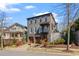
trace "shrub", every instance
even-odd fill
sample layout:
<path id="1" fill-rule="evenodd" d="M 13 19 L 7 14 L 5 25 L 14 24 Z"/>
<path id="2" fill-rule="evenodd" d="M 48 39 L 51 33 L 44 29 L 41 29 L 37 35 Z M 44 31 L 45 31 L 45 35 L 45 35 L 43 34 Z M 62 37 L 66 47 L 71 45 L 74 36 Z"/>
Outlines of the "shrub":
<path id="1" fill-rule="evenodd" d="M 48 45 L 54 45 L 54 42 L 49 42 Z"/>
<path id="2" fill-rule="evenodd" d="M 54 41 L 49 43 L 51 45 L 58 44 L 62 44 L 66 41 L 62 38 L 55 40 Z"/>
<path id="3" fill-rule="evenodd" d="M 17 46 L 15 45 L 11 45 L 11 47 L 15 48 Z"/>
<path id="4" fill-rule="evenodd" d="M 19 46 L 23 44 L 23 42 L 18 40 L 17 39 L 16 46 Z"/>
<path id="5" fill-rule="evenodd" d="M 47 39 L 43 39 L 42 41 L 41 39 L 41 44 L 45 47 L 47 47 L 47 43 L 48 45 Z"/>
<path id="6" fill-rule="evenodd" d="M 13 39 L 13 45 L 16 45 L 16 39 Z"/>
<path id="7" fill-rule="evenodd" d="M 65 41 L 62 37 L 60 40 L 60 44 L 64 44 Z"/>

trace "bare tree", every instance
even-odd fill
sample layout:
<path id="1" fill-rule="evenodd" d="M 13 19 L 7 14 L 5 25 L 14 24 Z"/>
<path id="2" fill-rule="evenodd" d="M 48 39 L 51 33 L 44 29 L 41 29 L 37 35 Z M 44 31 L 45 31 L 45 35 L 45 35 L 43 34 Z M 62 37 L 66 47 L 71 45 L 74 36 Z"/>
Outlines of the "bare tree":
<path id="1" fill-rule="evenodd" d="M 72 4 L 68 3 L 66 6 L 67 6 L 67 14 L 68 26 L 68 33 L 67 46 L 67 51 L 69 51 L 69 47 L 70 37 L 70 31 L 71 27 L 75 20 L 76 17 L 77 19 L 77 14 L 79 10 L 79 7 L 75 7 L 79 5 L 75 4 Z M 75 9 L 73 10 L 72 11 L 72 7 Z M 73 12 L 74 12 L 74 13 L 73 14 Z M 73 6 L 72 6 L 72 5 L 73 5 Z"/>
<path id="2" fill-rule="evenodd" d="M 0 41 L 1 46 L 1 50 L 3 50 L 3 38 L 4 28 L 4 24 L 6 17 L 6 16 L 5 12 L 1 11 L 0 12 L 0 31 L 1 29 L 0 34 L 0 39 L 1 43 Z"/>
<path id="3" fill-rule="evenodd" d="M 56 5 L 55 9 L 52 10 L 55 11 L 53 10 L 58 11 L 60 11 L 58 13 L 58 17 L 60 17 L 60 19 L 63 15 L 63 19 L 60 21 L 63 21 L 59 23 L 59 26 L 64 25 L 60 28 L 64 29 L 65 26 L 68 32 L 67 41 L 67 51 L 69 51 L 69 47 L 70 37 L 70 29 L 72 24 L 74 23 L 75 19 L 75 17 L 76 19 L 79 11 L 79 4 L 75 3 L 63 3 L 61 4 L 56 4 Z"/>

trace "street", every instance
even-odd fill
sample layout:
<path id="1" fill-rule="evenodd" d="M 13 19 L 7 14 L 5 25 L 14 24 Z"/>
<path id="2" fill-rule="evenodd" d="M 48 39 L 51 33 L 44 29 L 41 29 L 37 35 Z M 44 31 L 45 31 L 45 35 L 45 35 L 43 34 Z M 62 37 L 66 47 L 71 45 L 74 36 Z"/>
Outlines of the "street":
<path id="1" fill-rule="evenodd" d="M 51 56 L 51 54 L 41 53 L 27 52 L 29 51 L 24 52 L 26 51 L 0 51 L 0 56 Z"/>
<path id="2" fill-rule="evenodd" d="M 0 56 L 52 56 L 61 55 L 62 56 L 64 54 L 59 54 L 55 53 L 51 54 L 52 53 L 40 52 L 42 51 L 38 52 L 34 51 L 29 51 L 28 49 L 28 45 L 26 43 L 25 45 L 18 47 L 15 48 L 7 47 L 2 50 L 0 50 Z"/>
<path id="3" fill-rule="evenodd" d="M 1 51 L 0 52 L 0 56 L 58 56 L 56 55 L 61 56 L 66 56 L 66 55 L 54 53 L 52 54 L 40 52 L 39 54 L 39 52 L 35 52 L 25 51 L 6 51 L 8 50 L 4 51 L 5 50 Z"/>
<path id="4" fill-rule="evenodd" d="M 66 49 L 64 48 L 49 48 L 51 49 L 47 48 L 46 49 L 44 48 L 31 48 L 26 44 L 18 47 L 6 47 L 2 50 L 0 50 L 0 56 L 72 56 L 79 55 L 78 51 L 79 53 L 79 49 L 70 49 L 74 52 L 66 53 L 68 52 L 64 52 L 62 51 Z"/>
<path id="5" fill-rule="evenodd" d="M 51 54 L 43 53 L 42 52 L 38 53 L 33 51 L 32 52 L 27 50 L 28 47 L 27 44 L 19 47 L 14 48 L 8 47 L 7 47 L 2 50 L 0 50 L 0 56 L 51 56 Z"/>

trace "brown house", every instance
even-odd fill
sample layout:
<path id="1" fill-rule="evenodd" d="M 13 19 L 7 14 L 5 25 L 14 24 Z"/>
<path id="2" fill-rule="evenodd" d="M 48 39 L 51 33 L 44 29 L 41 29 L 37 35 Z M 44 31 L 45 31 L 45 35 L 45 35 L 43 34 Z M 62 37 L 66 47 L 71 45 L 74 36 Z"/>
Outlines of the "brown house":
<path id="1" fill-rule="evenodd" d="M 4 45 L 8 45 L 13 44 L 14 39 L 16 41 L 23 41 L 24 39 L 25 32 L 27 32 L 27 28 L 26 27 L 21 25 L 17 23 L 14 24 L 7 28 L 2 32 L 4 32 L 2 36 L 3 42 L 4 40 Z"/>

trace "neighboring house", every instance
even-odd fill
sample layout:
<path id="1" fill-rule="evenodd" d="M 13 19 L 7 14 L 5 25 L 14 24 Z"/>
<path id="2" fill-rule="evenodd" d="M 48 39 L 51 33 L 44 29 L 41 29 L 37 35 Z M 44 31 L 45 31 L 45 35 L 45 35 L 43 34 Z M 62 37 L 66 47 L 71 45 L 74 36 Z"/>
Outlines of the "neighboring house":
<path id="1" fill-rule="evenodd" d="M 4 41 L 4 45 L 12 44 L 14 40 L 19 41 L 23 41 L 25 33 L 26 31 L 27 33 L 27 28 L 26 27 L 21 25 L 17 23 L 14 24 L 7 28 L 2 32 L 4 32 L 2 37 Z"/>
<path id="2" fill-rule="evenodd" d="M 55 35 L 59 35 L 59 33 L 57 33 L 57 24 L 53 16 L 52 13 L 43 14 L 44 15 L 34 16 L 34 17 L 27 18 L 27 34 L 28 34 L 28 38 L 29 40 L 27 40 L 31 42 L 34 43 L 34 42 L 40 42 L 41 40 L 46 39 L 50 42 L 51 42 L 56 39 L 56 36 Z M 56 34 L 54 35 L 54 34 Z"/>

